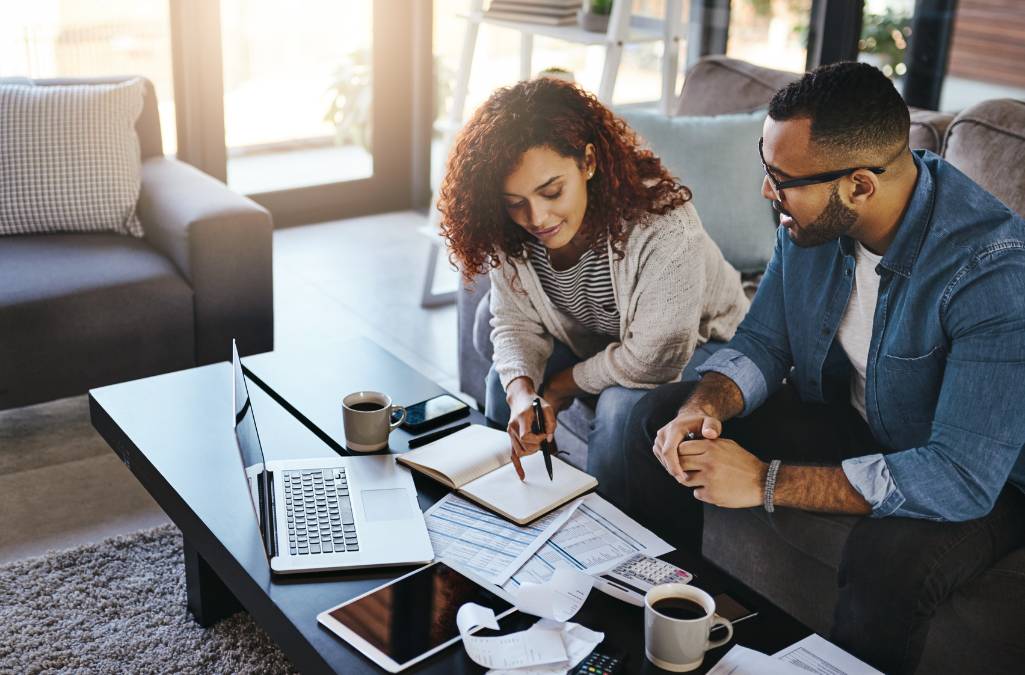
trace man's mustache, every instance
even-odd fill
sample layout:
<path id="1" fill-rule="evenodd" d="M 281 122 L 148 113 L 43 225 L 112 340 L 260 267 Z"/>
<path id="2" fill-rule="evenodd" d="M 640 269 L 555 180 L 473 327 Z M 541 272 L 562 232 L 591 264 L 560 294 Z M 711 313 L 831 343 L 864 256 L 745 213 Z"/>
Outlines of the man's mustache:
<path id="1" fill-rule="evenodd" d="M 783 207 L 782 203 L 778 200 L 772 200 L 771 204 L 773 209 L 779 214 L 787 216 L 792 218 L 792 215 Z"/>

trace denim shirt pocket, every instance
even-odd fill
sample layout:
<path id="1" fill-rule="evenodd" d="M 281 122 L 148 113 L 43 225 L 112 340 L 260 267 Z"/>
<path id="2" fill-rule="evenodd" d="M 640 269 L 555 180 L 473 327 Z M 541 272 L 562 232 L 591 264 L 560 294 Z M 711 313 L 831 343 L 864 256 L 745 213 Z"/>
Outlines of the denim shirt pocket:
<path id="1" fill-rule="evenodd" d="M 907 425 L 929 424 L 933 421 L 940 391 L 946 362 L 946 348 L 942 345 L 938 345 L 923 355 L 910 357 L 885 354 L 881 362 L 884 378 L 880 385 L 880 395 L 884 415 L 887 409 L 895 411 L 900 422 Z"/>

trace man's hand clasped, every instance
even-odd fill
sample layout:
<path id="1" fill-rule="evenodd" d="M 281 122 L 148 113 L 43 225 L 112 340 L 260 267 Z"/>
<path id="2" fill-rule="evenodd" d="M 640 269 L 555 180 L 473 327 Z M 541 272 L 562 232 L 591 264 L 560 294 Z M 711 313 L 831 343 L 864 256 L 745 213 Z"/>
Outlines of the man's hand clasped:
<path id="1" fill-rule="evenodd" d="M 682 485 L 694 489 L 694 497 L 700 501 L 728 508 L 743 508 L 762 505 L 767 465 L 759 459 L 732 440 L 721 438 L 722 424 L 719 419 L 702 413 L 684 409 L 657 433 L 652 451 L 666 470 Z"/>

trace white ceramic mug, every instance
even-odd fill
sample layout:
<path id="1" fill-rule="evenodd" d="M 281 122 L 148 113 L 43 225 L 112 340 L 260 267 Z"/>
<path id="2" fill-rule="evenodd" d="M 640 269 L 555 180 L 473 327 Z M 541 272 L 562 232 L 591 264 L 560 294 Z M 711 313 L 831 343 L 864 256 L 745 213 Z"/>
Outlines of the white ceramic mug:
<path id="1" fill-rule="evenodd" d="M 654 586 L 646 593 L 644 610 L 645 652 L 648 659 L 659 668 L 674 672 L 686 672 L 694 670 L 701 666 L 706 651 L 725 644 L 734 636 L 731 622 L 715 613 L 715 601 L 708 593 L 691 585 L 671 583 Z M 676 598 L 693 602 L 704 610 L 703 616 L 691 619 L 671 618 L 652 608 L 657 601 Z M 717 624 L 726 627 L 727 635 L 719 640 L 711 641 L 709 637 L 712 630 Z"/>
<path id="2" fill-rule="evenodd" d="M 403 406 L 393 405 L 390 397 L 380 392 L 368 391 L 358 391 L 345 396 L 343 400 L 343 423 L 347 449 L 359 452 L 370 452 L 380 450 L 387 447 L 390 432 L 399 426 L 406 419 L 406 411 Z M 393 422 L 392 417 L 394 411 L 401 411 L 399 419 Z"/>

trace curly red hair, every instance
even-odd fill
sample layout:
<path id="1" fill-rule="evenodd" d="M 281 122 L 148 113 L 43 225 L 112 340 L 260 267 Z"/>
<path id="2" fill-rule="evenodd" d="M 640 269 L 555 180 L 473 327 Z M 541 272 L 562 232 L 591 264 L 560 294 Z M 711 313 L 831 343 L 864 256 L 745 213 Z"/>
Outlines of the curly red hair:
<path id="1" fill-rule="evenodd" d="M 448 244 L 451 259 L 460 267 L 467 281 L 501 264 L 499 252 L 512 259 L 524 259 L 528 233 L 510 218 L 501 199 L 501 186 L 530 148 L 547 147 L 565 157 L 573 157 L 582 168 L 586 144 L 594 144 L 597 162 L 595 174 L 588 183 L 584 233 L 591 248 L 599 250 L 610 240 L 615 256 L 623 257 L 622 247 L 632 228 L 648 213 L 663 214 L 691 200 L 691 192 L 670 175 L 657 156 L 642 147 L 635 132 L 593 96 L 574 84 L 550 78 L 540 78 L 497 90 L 475 113 L 460 133 L 449 159 L 438 202 L 442 233 Z"/>

